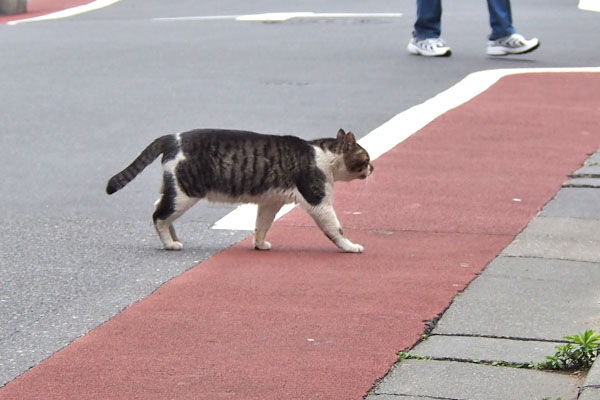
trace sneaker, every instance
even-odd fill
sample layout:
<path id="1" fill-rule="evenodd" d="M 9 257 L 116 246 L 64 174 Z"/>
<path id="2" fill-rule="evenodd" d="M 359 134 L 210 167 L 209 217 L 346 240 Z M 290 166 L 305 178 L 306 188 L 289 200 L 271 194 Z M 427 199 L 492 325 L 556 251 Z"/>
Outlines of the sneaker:
<path id="1" fill-rule="evenodd" d="M 407 48 L 408 52 L 415 55 L 432 56 L 451 56 L 451 50 L 449 46 L 440 38 L 417 39 L 413 37 L 409 43 Z"/>
<path id="2" fill-rule="evenodd" d="M 515 33 L 512 35 L 495 40 L 488 40 L 487 55 L 500 56 L 511 54 L 522 54 L 530 52 L 539 47 L 540 43 L 538 39 L 534 38 L 529 40 L 525 39 L 522 35 Z"/>

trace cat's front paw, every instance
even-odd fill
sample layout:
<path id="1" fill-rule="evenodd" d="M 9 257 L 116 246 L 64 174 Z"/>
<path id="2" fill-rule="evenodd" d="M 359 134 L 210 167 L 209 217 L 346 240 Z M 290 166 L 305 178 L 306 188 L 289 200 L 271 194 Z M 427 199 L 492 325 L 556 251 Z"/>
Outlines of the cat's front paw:
<path id="1" fill-rule="evenodd" d="M 268 241 L 264 241 L 261 243 L 255 240 L 254 242 L 254 246 L 256 250 L 270 250 L 272 246 L 271 245 Z"/>
<path id="2" fill-rule="evenodd" d="M 183 249 L 183 245 L 181 242 L 177 241 L 174 241 L 168 244 L 165 244 L 165 249 L 168 250 L 175 251 L 179 251 Z"/>
<path id="3" fill-rule="evenodd" d="M 361 253 L 364 251 L 364 247 L 358 244 L 354 244 L 354 243 L 348 241 L 348 243 L 346 243 L 340 248 L 346 252 L 357 253 Z"/>

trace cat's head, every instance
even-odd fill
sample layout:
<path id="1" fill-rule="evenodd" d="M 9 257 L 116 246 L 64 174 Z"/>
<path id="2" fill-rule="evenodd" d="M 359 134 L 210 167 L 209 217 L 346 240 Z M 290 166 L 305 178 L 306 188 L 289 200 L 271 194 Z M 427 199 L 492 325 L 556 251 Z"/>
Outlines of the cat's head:
<path id="1" fill-rule="evenodd" d="M 356 139 L 353 133 L 351 132 L 346 133 L 343 129 L 340 129 L 337 134 L 337 139 L 343 160 L 344 170 L 337 174 L 336 180 L 347 181 L 355 179 L 365 179 L 373 172 L 374 168 L 370 161 L 370 157 L 367 151 L 357 143 Z"/>

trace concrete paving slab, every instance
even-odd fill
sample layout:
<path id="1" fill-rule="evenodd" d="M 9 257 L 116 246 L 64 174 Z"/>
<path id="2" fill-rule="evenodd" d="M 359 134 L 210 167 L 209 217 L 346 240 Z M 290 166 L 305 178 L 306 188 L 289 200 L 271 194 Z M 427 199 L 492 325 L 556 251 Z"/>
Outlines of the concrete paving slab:
<path id="1" fill-rule="evenodd" d="M 600 164 L 600 150 L 597 150 L 592 156 L 586 160 L 585 165 L 589 165 Z"/>
<path id="2" fill-rule="evenodd" d="M 593 366 L 592 367 L 588 373 L 586 379 L 585 378 L 584 388 L 589 387 L 596 388 L 600 389 L 600 362 L 594 362 Z"/>
<path id="3" fill-rule="evenodd" d="M 600 176 L 600 165 L 593 163 L 589 164 L 586 164 L 581 168 L 574 172 L 572 176 L 586 177 L 595 176 Z"/>
<path id="4" fill-rule="evenodd" d="M 578 400 L 596 400 L 600 399 L 600 388 L 584 388 L 581 394 L 578 398 Z"/>
<path id="5" fill-rule="evenodd" d="M 600 262 L 600 220 L 590 220 L 573 218 L 551 217 L 535 217 L 526 228 L 501 254 L 508 256 L 531 257 L 538 257 L 595 262 Z"/>
<path id="6" fill-rule="evenodd" d="M 576 218 L 595 219 L 600 220 L 600 190 L 592 188 L 563 188 L 557 194 L 544 208 L 539 215 L 546 217 L 567 217 Z M 600 188 L 600 179 L 585 179 L 588 181 L 594 181 Z"/>
<path id="7" fill-rule="evenodd" d="M 518 399 L 541 399 L 547 397 L 554 399 L 560 397 L 564 400 L 573 400 L 577 398 L 579 387 L 582 383 L 580 378 L 570 375 L 534 370 L 492 366 L 481 364 L 465 363 L 449 361 L 417 360 L 404 360 L 395 367 L 379 384 L 367 400 L 382 400 L 377 395 L 394 395 L 399 397 L 408 396 L 443 399 L 495 400 Z"/>
<path id="8" fill-rule="evenodd" d="M 481 276 L 471 283 L 467 289 L 457 297 L 438 323 L 433 333 L 450 335 L 455 334 L 478 335 L 515 338 L 526 338 L 559 341 L 565 336 L 589 329 L 599 330 L 600 324 L 600 300 L 597 284 L 600 280 L 600 264 L 574 261 L 533 258 L 498 257 L 489 265 Z"/>
<path id="9" fill-rule="evenodd" d="M 591 188 L 600 188 L 600 179 L 598 178 L 573 178 L 563 184 L 563 187 L 570 187 Z"/>
<path id="10" fill-rule="evenodd" d="M 476 337 L 470 336 L 455 336 L 433 335 L 415 347 L 410 353 L 414 355 L 437 359 L 468 360 L 476 360 L 488 362 L 498 361 L 507 363 L 526 364 L 533 362 L 542 362 L 546 360 L 546 356 L 553 355 L 556 351 L 555 346 L 561 343 L 555 342 L 514 340 L 502 338 Z"/>

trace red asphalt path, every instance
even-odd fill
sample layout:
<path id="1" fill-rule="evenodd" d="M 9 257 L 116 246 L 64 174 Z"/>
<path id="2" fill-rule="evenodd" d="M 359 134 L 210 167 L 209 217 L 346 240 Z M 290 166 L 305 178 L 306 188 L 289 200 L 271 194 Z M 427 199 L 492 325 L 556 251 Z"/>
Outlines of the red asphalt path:
<path id="1" fill-rule="evenodd" d="M 37 17 L 66 9 L 83 5 L 92 2 L 92 0 L 28 0 L 27 9 L 27 13 L 10 15 L 0 15 L 0 25 L 11 21 Z"/>
<path id="2" fill-rule="evenodd" d="M 369 180 L 337 185 L 335 207 L 349 237 L 367 248 L 361 255 L 339 253 L 301 210 L 295 210 L 276 223 L 268 237 L 275 248 L 269 252 L 254 252 L 248 239 L 224 251 L 169 282 L 150 295 L 0 389 L 1 399 L 360 399 L 395 361 L 397 352 L 415 344 L 429 320 L 435 318 L 559 190 L 561 184 L 600 144 L 600 73 L 547 73 L 508 76 L 469 102 L 445 114 L 375 161 L 375 172 Z"/>

